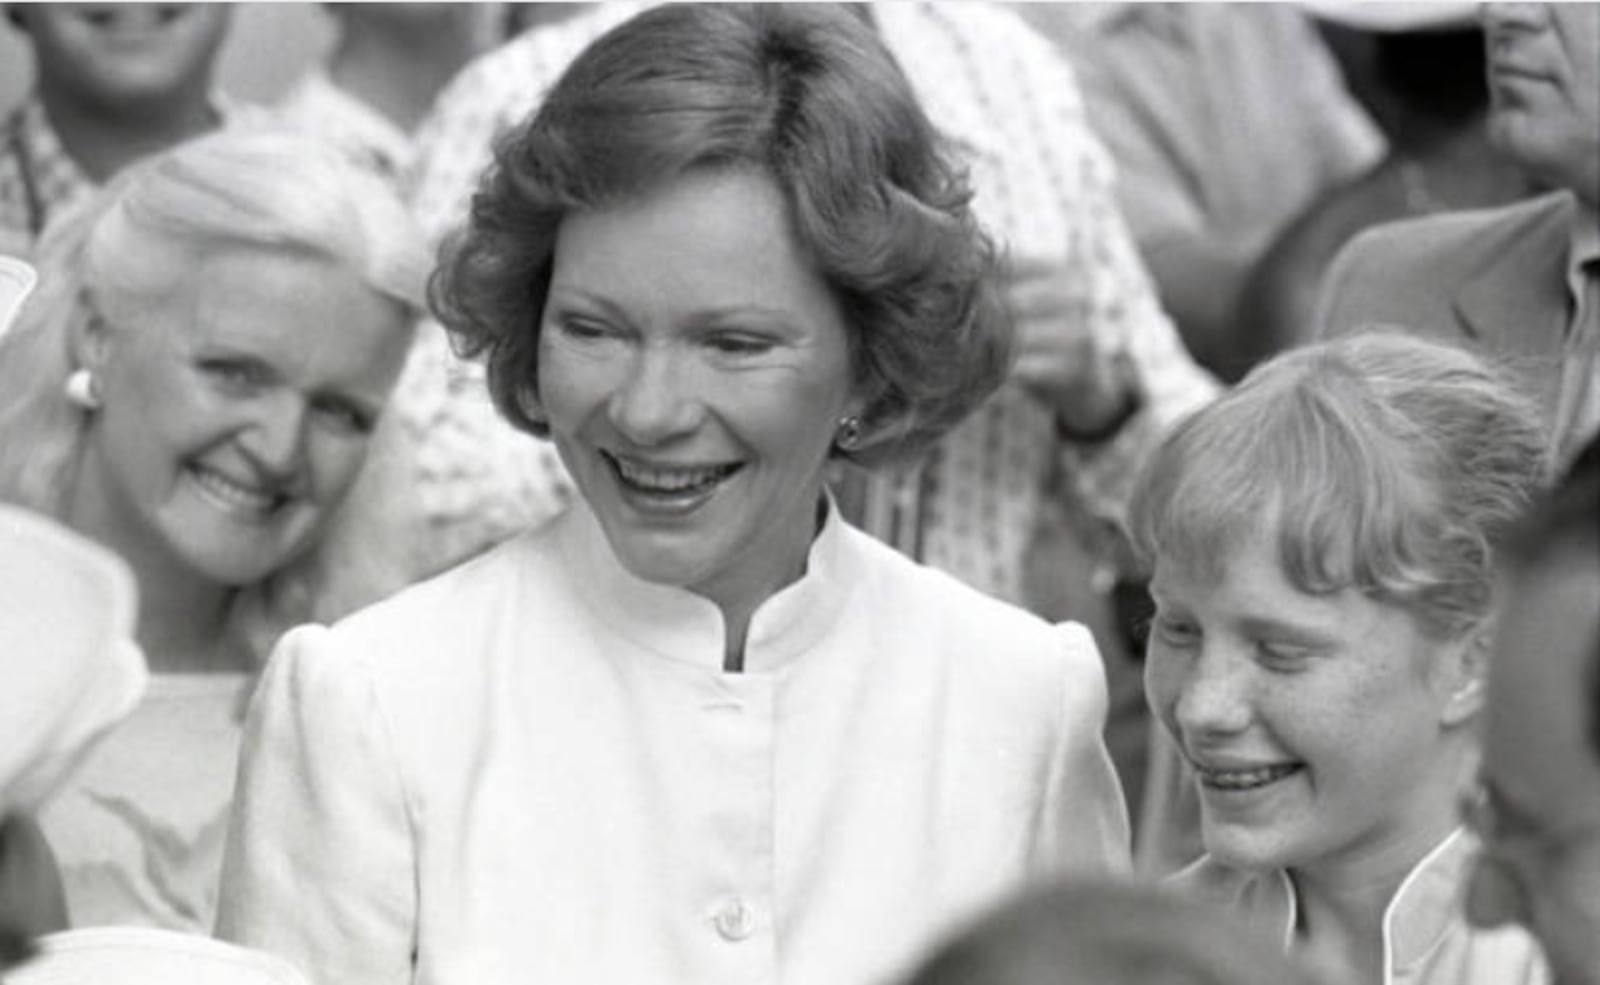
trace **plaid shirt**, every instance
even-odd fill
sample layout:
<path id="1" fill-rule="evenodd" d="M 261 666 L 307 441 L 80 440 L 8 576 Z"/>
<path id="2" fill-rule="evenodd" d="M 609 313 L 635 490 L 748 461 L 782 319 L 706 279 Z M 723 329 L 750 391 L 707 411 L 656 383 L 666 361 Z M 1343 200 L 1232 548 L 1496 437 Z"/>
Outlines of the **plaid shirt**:
<path id="1" fill-rule="evenodd" d="M 46 115 L 41 101 L 35 92 L 13 111 L 0 129 L 0 235 L 19 252 L 29 252 L 50 219 L 92 195 L 98 186 L 67 154 Z"/>
<path id="2" fill-rule="evenodd" d="M 1130 354 L 1146 394 L 1146 408 L 1110 442 L 1089 449 L 1061 445 L 1049 410 L 1017 385 L 1009 385 L 945 438 L 917 470 L 871 477 L 862 526 L 912 555 L 1000 598 L 1022 602 L 1024 557 L 1050 497 L 1063 497 L 1087 515 L 1119 516 L 1133 468 L 1166 424 L 1212 397 L 1216 384 L 1193 364 L 1161 308 L 1116 205 L 1112 162 L 1087 125 L 1073 74 L 1049 43 L 1007 10 L 987 5 L 925 2 L 875 4 L 875 22 L 937 127 L 971 170 L 977 215 L 1007 252 L 1055 260 L 1081 300 L 1075 315 L 1112 350 Z M 418 134 L 419 158 L 413 206 L 426 231 L 436 239 L 461 226 L 494 137 L 526 116 L 585 44 L 643 7 L 636 4 L 605 4 L 595 11 L 530 31 L 472 64 L 448 87 Z M 439 527 L 475 525 L 484 513 L 516 514 L 501 504 L 518 482 L 495 487 L 491 480 L 435 498 Z M 460 412 L 436 401 L 444 418 L 488 431 L 508 429 L 484 415 L 482 403 Z M 495 469 L 512 476 L 527 471 L 499 453 L 511 441 L 485 437 L 498 458 L 493 468 L 456 468 L 488 480 Z M 517 452 L 534 468 L 551 468 L 548 445 L 523 440 Z M 442 338 L 424 338 L 437 360 L 450 359 Z M 463 379 L 473 371 L 453 367 L 432 374 Z"/>
<path id="3" fill-rule="evenodd" d="M 45 228 L 55 218 L 90 197 L 101 187 L 70 157 L 49 120 L 35 90 L 0 125 L 0 251 L 28 257 Z M 262 121 L 259 109 L 213 94 L 212 104 L 223 125 L 250 124 Z"/>

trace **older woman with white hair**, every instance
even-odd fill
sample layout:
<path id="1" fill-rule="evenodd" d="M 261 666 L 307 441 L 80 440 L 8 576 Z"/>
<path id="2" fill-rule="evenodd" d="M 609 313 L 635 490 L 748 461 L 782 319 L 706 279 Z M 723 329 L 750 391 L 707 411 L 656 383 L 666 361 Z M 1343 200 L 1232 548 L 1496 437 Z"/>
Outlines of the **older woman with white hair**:
<path id="1" fill-rule="evenodd" d="M 62 219 L 40 247 L 40 287 L 0 346 L 0 499 L 37 510 L 114 550 L 131 566 L 139 587 L 138 638 L 155 675 L 146 700 L 43 815 L 44 828 L 60 858 L 75 924 L 132 923 L 209 931 L 245 693 L 262 656 L 283 627 L 360 603 L 404 580 L 403 557 L 330 557 L 356 540 L 334 518 L 355 483 L 407 354 L 426 261 L 401 203 L 379 182 L 315 143 L 272 132 L 226 132 L 181 146 L 120 176 L 80 213 Z M 385 522 L 392 504 L 373 497 L 340 518 L 358 526 Z M 368 481 L 384 497 L 404 485 Z M 381 548 L 406 538 L 365 538 Z"/>
<path id="2" fill-rule="evenodd" d="M 1493 544 L 1521 514 L 1545 473 L 1545 433 L 1538 413 L 1497 370 L 1467 351 L 1401 334 L 1370 333 L 1286 353 L 1257 369 L 1237 389 L 1178 426 L 1148 462 L 1130 514 L 1134 544 L 1151 566 L 1156 608 L 1145 669 L 1148 700 L 1196 773 L 1205 857 L 1177 878 L 1178 885 L 1247 914 L 1327 971 L 1331 982 L 1430 985 L 1532 985 L 1546 974 L 1532 940 L 1518 931 L 1487 933 L 1469 927 L 1457 906 L 1475 847 L 1457 817 L 1457 799 L 1476 763 L 1475 731 L 1494 612 Z"/>

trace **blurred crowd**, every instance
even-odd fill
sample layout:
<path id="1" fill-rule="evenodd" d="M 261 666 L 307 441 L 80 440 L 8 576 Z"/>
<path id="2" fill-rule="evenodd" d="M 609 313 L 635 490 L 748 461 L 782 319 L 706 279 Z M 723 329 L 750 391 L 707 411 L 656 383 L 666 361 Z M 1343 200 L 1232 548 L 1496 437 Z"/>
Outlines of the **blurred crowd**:
<path id="1" fill-rule="evenodd" d="M 231 97 L 214 73 L 236 9 L 226 4 L 4 4 L 8 27 L 33 50 L 33 84 L 0 124 L 0 869 L 0 980 L 25 983 L 776 982 L 1093 985 L 1600 985 L 1600 4 L 1442 2 L 669 4 L 319 4 L 335 34 L 322 59 L 270 104 Z"/>

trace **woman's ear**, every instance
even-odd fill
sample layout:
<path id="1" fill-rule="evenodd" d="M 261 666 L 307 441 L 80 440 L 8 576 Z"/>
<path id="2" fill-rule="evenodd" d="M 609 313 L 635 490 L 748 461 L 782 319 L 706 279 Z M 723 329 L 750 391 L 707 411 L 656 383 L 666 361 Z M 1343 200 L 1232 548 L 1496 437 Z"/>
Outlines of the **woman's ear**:
<path id="1" fill-rule="evenodd" d="M 73 319 L 69 340 L 73 367 L 88 369 L 91 373 L 98 374 L 106 364 L 109 347 L 109 330 L 102 316 L 86 304 L 81 304 L 79 316 Z"/>
<path id="2" fill-rule="evenodd" d="M 868 449 L 897 439 L 904 434 L 903 414 L 895 414 L 884 399 L 888 388 L 880 381 L 857 381 L 839 419 L 853 419 L 859 422 L 859 434 L 851 449 L 852 452 Z"/>
<path id="3" fill-rule="evenodd" d="M 1483 708 L 1488 671 L 1488 663 L 1492 653 L 1493 633 L 1493 621 L 1487 619 L 1464 638 L 1451 644 L 1445 657 L 1448 664 L 1441 682 L 1444 686 L 1444 703 L 1441 709 L 1441 723 L 1450 728 L 1473 721 Z"/>

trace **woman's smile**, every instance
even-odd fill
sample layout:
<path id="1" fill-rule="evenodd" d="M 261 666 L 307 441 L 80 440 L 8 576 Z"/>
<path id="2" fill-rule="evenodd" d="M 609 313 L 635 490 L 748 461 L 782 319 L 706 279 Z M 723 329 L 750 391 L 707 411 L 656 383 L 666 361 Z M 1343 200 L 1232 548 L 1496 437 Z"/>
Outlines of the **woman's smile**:
<path id="1" fill-rule="evenodd" d="M 711 499 L 722 486 L 743 468 L 742 462 L 711 465 L 678 465 L 652 462 L 642 459 L 601 451 L 600 456 L 610 464 L 623 494 L 634 507 L 642 512 L 677 514 L 692 512 Z"/>
<path id="2" fill-rule="evenodd" d="M 230 516 L 255 521 L 264 521 L 269 519 L 291 500 L 291 496 L 277 487 L 276 483 L 269 486 L 239 481 L 214 468 L 195 462 L 189 464 L 185 472 L 193 481 L 201 496 Z"/>
<path id="3" fill-rule="evenodd" d="M 1196 768 L 1201 786 L 1207 790 L 1221 793 L 1250 792 L 1269 787 L 1302 771 L 1305 765 L 1301 763 L 1288 762 L 1244 768 L 1211 768 L 1200 766 Z"/>

